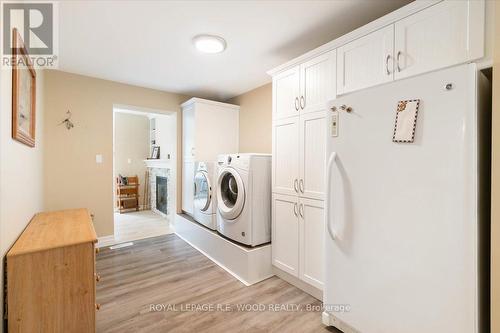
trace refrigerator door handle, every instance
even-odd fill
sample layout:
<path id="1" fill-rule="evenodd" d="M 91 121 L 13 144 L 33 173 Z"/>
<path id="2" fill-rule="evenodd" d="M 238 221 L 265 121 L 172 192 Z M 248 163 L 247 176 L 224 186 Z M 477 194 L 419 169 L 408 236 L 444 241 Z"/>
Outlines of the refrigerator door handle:
<path id="1" fill-rule="evenodd" d="M 337 234 L 332 225 L 331 213 L 332 187 L 331 188 L 332 170 L 333 164 L 336 163 L 337 156 L 337 152 L 332 152 L 329 158 L 327 168 L 327 189 L 326 194 L 325 213 L 327 229 L 330 236 L 333 241 L 337 238 Z"/>

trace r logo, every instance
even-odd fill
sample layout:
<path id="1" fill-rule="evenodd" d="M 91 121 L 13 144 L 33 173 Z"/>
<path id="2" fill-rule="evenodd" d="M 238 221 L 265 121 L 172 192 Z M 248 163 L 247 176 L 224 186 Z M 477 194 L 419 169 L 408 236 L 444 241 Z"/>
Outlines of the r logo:
<path id="1" fill-rule="evenodd" d="M 13 28 L 17 28 L 23 40 L 27 50 L 30 55 L 49 55 L 53 54 L 54 48 L 53 40 L 54 36 L 53 7 L 53 3 L 18 3 L 8 2 L 3 4 L 3 48 L 4 54 L 13 54 L 11 42 L 11 37 Z"/>

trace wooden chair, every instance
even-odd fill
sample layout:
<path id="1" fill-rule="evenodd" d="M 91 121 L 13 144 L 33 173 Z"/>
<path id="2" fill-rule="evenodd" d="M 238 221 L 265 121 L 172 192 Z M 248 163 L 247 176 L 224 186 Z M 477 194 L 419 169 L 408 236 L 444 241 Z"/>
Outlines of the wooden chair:
<path id="1" fill-rule="evenodd" d="M 116 193 L 117 205 L 120 213 L 134 209 L 139 212 L 139 180 L 137 175 L 129 177 L 123 177 L 127 180 L 127 184 L 122 184 L 119 177 L 116 178 Z"/>

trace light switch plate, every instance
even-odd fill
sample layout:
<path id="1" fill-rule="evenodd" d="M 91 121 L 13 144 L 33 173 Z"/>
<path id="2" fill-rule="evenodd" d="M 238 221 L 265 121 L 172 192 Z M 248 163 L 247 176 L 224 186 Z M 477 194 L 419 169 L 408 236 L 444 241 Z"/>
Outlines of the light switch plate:
<path id="1" fill-rule="evenodd" d="M 102 154 L 97 154 L 96 157 L 96 163 L 98 164 L 102 164 L 103 162 L 103 158 Z"/>

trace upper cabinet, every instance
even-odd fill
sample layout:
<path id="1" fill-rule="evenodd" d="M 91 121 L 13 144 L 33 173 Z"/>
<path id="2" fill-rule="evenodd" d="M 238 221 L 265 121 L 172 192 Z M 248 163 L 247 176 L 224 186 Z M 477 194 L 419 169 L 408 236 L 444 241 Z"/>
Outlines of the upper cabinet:
<path id="1" fill-rule="evenodd" d="M 394 26 L 390 25 L 386 27 L 339 47 L 337 51 L 337 93 L 342 94 L 393 80 L 394 64 L 393 58 L 394 42 Z"/>
<path id="2" fill-rule="evenodd" d="M 273 120 L 282 119 L 306 113 L 313 112 L 325 109 L 325 101 L 335 98 L 335 74 L 336 50 L 318 56 L 304 63 L 283 72 L 273 77 Z"/>
<path id="3" fill-rule="evenodd" d="M 484 21 L 479 19 L 484 15 L 484 9 L 481 5 L 482 1 L 444 1 L 427 9 L 405 18 L 395 23 L 395 49 L 396 67 L 395 78 L 398 79 L 465 62 L 482 56 L 484 52 L 477 52 L 483 49 L 483 32 L 474 27 L 480 22 Z"/>
<path id="4" fill-rule="evenodd" d="M 300 91 L 299 104 L 301 113 L 306 113 L 324 110 L 325 108 L 325 101 L 335 98 L 335 75 L 336 51 L 332 51 L 316 57 L 300 65 Z"/>

